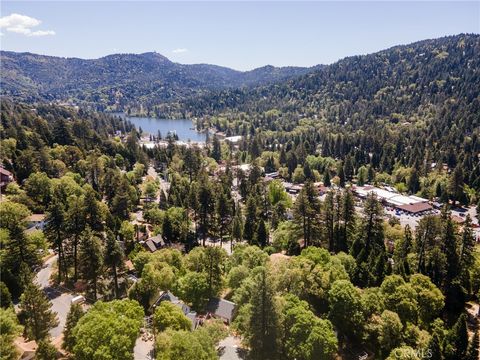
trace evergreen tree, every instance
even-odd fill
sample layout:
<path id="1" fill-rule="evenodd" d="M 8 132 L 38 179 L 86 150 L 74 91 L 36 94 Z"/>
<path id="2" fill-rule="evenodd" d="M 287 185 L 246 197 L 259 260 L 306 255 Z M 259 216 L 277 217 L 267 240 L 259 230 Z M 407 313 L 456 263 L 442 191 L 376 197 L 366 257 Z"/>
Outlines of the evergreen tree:
<path id="1" fill-rule="evenodd" d="M 60 145 L 69 145 L 73 143 L 73 140 L 70 127 L 69 125 L 63 117 L 59 117 L 55 122 L 54 124 L 52 133 L 54 142 L 55 142 Z"/>
<path id="2" fill-rule="evenodd" d="M 351 253 L 356 258 L 357 264 L 356 282 L 361 286 L 374 285 L 379 285 L 383 279 L 385 268 L 381 265 L 385 263 L 385 255 L 386 251 L 384 241 L 383 213 L 383 209 L 375 194 L 371 193 L 367 197 L 364 204 L 364 216 L 362 220 L 358 237 L 352 246 Z"/>
<path id="3" fill-rule="evenodd" d="M 97 192 L 89 185 L 85 185 L 85 198 L 84 203 L 85 205 L 86 223 L 91 229 L 91 230 L 99 232 L 103 230 L 103 222 L 104 216 L 102 212 L 100 204 L 97 198 Z"/>
<path id="4" fill-rule="evenodd" d="M 76 342 L 73 330 L 80 319 L 84 314 L 84 312 L 80 304 L 71 304 L 69 312 L 67 315 L 65 326 L 63 333 L 64 337 L 62 347 L 68 351 L 72 351 L 74 346 Z"/>
<path id="5" fill-rule="evenodd" d="M 294 207 L 294 220 L 302 235 L 304 240 L 304 248 L 310 245 L 319 238 L 319 225 L 320 205 L 317 192 L 312 182 L 307 181 L 296 199 Z"/>
<path id="6" fill-rule="evenodd" d="M 232 205 L 230 200 L 228 199 L 226 194 L 222 191 L 218 197 L 216 203 L 215 208 L 216 216 L 218 223 L 219 234 L 220 240 L 220 246 L 222 246 L 224 235 L 228 234 L 230 225 L 232 221 L 233 211 Z"/>
<path id="7" fill-rule="evenodd" d="M 30 213 L 26 206 L 9 201 L 2 201 L 0 203 L 1 235 L 1 250 L 2 254 L 0 263 L 1 273 L 1 280 L 5 282 L 10 292 L 14 295 L 20 294 L 22 289 L 21 268 L 26 267 L 27 269 L 39 264 L 39 257 L 36 248 L 29 237 L 25 234 L 26 224 L 26 220 Z"/>
<path id="8" fill-rule="evenodd" d="M 68 276 L 67 271 L 67 267 L 65 261 L 64 249 L 65 227 L 66 226 L 65 219 L 65 208 L 60 198 L 56 197 L 55 196 L 49 207 L 46 219 L 45 233 L 47 238 L 54 244 L 57 249 L 58 255 L 58 282 L 61 283 L 63 275 Z"/>
<path id="9" fill-rule="evenodd" d="M 352 242 L 355 231 L 355 203 L 352 192 L 348 189 L 346 189 L 343 194 L 342 201 L 341 212 L 341 217 L 343 222 L 343 226 L 341 240 L 337 245 L 336 251 L 339 252 L 340 251 L 347 252 Z"/>
<path id="10" fill-rule="evenodd" d="M 256 242 L 259 246 L 263 248 L 264 247 L 268 244 L 268 235 L 265 223 L 263 219 L 260 219 L 259 224 L 258 222 L 257 230 L 255 238 L 256 238 Z"/>
<path id="11" fill-rule="evenodd" d="M 212 141 L 212 148 L 211 157 L 217 161 L 218 163 L 221 159 L 221 145 L 219 140 L 216 134 L 214 134 Z"/>
<path id="12" fill-rule="evenodd" d="M 105 263 L 110 269 L 112 273 L 114 288 L 114 294 L 117 299 L 120 295 L 119 291 L 118 278 L 118 271 L 123 267 L 124 255 L 123 251 L 121 247 L 115 238 L 114 234 L 110 230 L 107 234 L 106 244 L 105 251 Z"/>
<path id="13" fill-rule="evenodd" d="M 328 169 L 325 170 L 323 181 L 324 185 L 324 186 L 329 187 L 331 186 L 330 173 Z"/>
<path id="14" fill-rule="evenodd" d="M 232 232 L 231 241 L 231 251 L 233 251 L 233 241 L 234 239 L 237 243 L 238 242 L 242 241 L 243 237 L 242 228 L 243 228 L 243 224 L 242 217 L 240 211 L 237 210 L 237 211 L 233 220 Z M 239 208 L 238 205 L 237 208 Z"/>
<path id="15" fill-rule="evenodd" d="M 463 227 L 462 235 L 461 240 L 461 247 L 459 259 L 460 261 L 460 266 L 463 271 L 468 271 L 474 262 L 475 259 L 473 255 L 475 244 L 475 236 L 472 227 L 472 220 L 469 214 L 467 214 Z"/>
<path id="16" fill-rule="evenodd" d="M 445 281 L 446 284 L 450 284 L 458 275 L 459 267 L 459 263 L 457 243 L 457 239 L 453 221 L 450 212 L 444 210 L 442 215 L 443 225 L 443 232 L 442 236 L 444 253 L 446 254 L 447 264 L 447 271 Z"/>
<path id="17" fill-rule="evenodd" d="M 212 223 L 212 216 L 214 213 L 214 203 L 215 205 L 213 189 L 207 175 L 205 175 L 200 179 L 199 184 L 198 198 L 199 208 L 199 220 L 200 229 L 202 236 L 203 246 L 205 246 L 206 239 L 209 234 Z"/>
<path id="18" fill-rule="evenodd" d="M 446 359 L 464 359 L 467 351 L 468 345 L 468 336 L 466 320 L 466 314 L 461 314 L 451 330 L 448 337 L 448 346 L 446 350 Z"/>
<path id="19" fill-rule="evenodd" d="M 0 281 L 0 307 L 5 309 L 9 308 L 13 306 L 11 294 L 8 288 L 3 281 Z"/>
<path id="20" fill-rule="evenodd" d="M 346 180 L 351 181 L 353 177 L 354 173 L 354 168 L 352 159 L 348 154 L 345 158 L 344 167 L 343 165 L 343 170 Z"/>
<path id="21" fill-rule="evenodd" d="M 92 293 L 93 299 L 97 300 L 98 280 L 103 273 L 104 257 L 104 250 L 101 239 L 94 234 L 90 228 L 87 228 L 82 234 L 81 238 L 80 261 L 80 271 L 84 279 L 87 280 L 89 289 Z"/>
<path id="22" fill-rule="evenodd" d="M 168 208 L 168 201 L 167 196 L 164 190 L 162 189 L 160 189 L 160 193 L 159 204 L 160 209 L 165 210 Z"/>
<path id="23" fill-rule="evenodd" d="M 334 230 L 335 222 L 335 215 L 334 206 L 335 208 L 334 199 L 334 191 L 329 191 L 326 196 L 323 204 L 324 210 L 323 212 L 324 216 L 324 226 L 326 238 L 328 243 L 328 247 L 329 251 L 333 252 L 336 246 L 335 239 L 335 228 Z"/>
<path id="24" fill-rule="evenodd" d="M 345 187 L 345 179 L 346 181 L 344 170 L 343 162 L 339 162 L 337 169 L 337 175 L 339 178 L 339 186 L 341 187 Z"/>
<path id="25" fill-rule="evenodd" d="M 418 173 L 415 167 L 414 167 L 411 172 L 410 177 L 409 176 L 407 187 L 408 187 L 408 191 L 413 194 L 417 193 L 420 189 L 420 183 Z"/>
<path id="26" fill-rule="evenodd" d="M 19 357 L 16 346 L 14 342 L 16 338 L 20 335 L 22 331 L 22 327 L 18 323 L 18 319 L 12 306 L 11 308 L 5 309 L 0 307 L 0 358 L 3 360 L 17 360 Z"/>
<path id="27" fill-rule="evenodd" d="M 49 300 L 40 288 L 30 280 L 30 282 L 26 285 L 25 290 L 20 299 L 20 308 L 22 311 L 22 317 L 24 320 L 24 329 L 25 335 L 28 339 L 41 340 L 46 339 L 50 330 L 59 324 L 56 318 L 56 314 L 50 309 L 51 305 Z"/>
<path id="28" fill-rule="evenodd" d="M 53 344 L 49 341 L 45 339 L 43 339 L 38 342 L 38 347 L 36 351 L 35 352 L 35 359 L 38 360 L 53 360 L 57 358 L 57 350 Z"/>
<path id="29" fill-rule="evenodd" d="M 84 197 L 80 196 L 72 195 L 68 200 L 68 209 L 66 213 L 65 219 L 66 223 L 66 230 L 70 237 L 70 241 L 71 251 L 73 259 L 74 271 L 74 282 L 78 281 L 78 251 L 80 236 L 86 225 L 85 221 L 86 217 L 84 203 Z"/>
<path id="30" fill-rule="evenodd" d="M 431 354 L 430 358 L 433 359 L 443 360 L 443 355 L 441 346 L 441 342 L 436 334 L 433 334 L 431 338 L 427 347 L 430 350 Z"/>
<path id="31" fill-rule="evenodd" d="M 466 354 L 465 360 L 477 360 L 479 359 L 480 345 L 480 332 L 478 329 L 474 334 L 471 341 Z"/>
<path id="32" fill-rule="evenodd" d="M 274 298 L 273 283 L 268 279 L 267 270 L 263 267 L 256 276 L 254 280 L 254 286 L 252 290 L 250 301 L 251 308 L 248 321 L 248 341 L 250 346 L 252 359 L 265 360 L 272 360 L 277 359 L 278 349 L 278 315 L 276 311 L 276 306 Z"/>
<path id="33" fill-rule="evenodd" d="M 257 227 L 257 204 L 254 196 L 250 195 L 247 200 L 246 204 L 245 215 L 245 219 L 243 233 L 243 237 L 250 245 L 254 239 L 255 231 Z"/>
<path id="34" fill-rule="evenodd" d="M 132 206 L 132 199 L 130 194 L 130 190 L 131 186 L 128 181 L 126 177 L 121 177 L 121 178 L 115 189 L 115 194 L 112 200 L 110 209 L 112 214 L 121 220 L 128 220 Z"/>
<path id="35" fill-rule="evenodd" d="M 464 189 L 464 177 L 462 167 L 460 163 L 454 170 L 450 177 L 448 188 L 449 197 L 453 202 L 454 207 L 457 201 L 463 202 L 465 198 Z"/>

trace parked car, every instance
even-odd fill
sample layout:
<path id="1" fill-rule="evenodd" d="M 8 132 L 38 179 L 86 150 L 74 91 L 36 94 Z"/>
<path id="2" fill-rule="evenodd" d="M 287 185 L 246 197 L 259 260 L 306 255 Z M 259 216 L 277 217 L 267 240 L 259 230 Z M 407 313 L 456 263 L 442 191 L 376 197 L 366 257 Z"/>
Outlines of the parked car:
<path id="1" fill-rule="evenodd" d="M 83 295 L 79 295 L 74 297 L 71 299 L 71 304 L 83 304 L 86 300 L 84 296 Z"/>

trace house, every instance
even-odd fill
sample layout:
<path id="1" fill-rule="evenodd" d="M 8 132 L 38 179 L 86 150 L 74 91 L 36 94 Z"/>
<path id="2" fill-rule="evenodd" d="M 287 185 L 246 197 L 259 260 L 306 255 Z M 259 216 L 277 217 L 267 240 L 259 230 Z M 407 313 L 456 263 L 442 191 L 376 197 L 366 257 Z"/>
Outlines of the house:
<path id="1" fill-rule="evenodd" d="M 0 167 L 0 190 L 3 192 L 9 183 L 14 181 L 13 174 L 9 171 L 5 169 L 2 167 Z"/>
<path id="2" fill-rule="evenodd" d="M 32 214 L 27 218 L 28 226 L 27 224 L 27 229 L 31 229 L 33 228 L 39 230 L 43 230 L 45 226 L 46 222 L 45 220 L 47 215 L 43 214 Z"/>
<path id="3" fill-rule="evenodd" d="M 234 313 L 236 304 L 230 301 L 224 299 L 218 298 L 211 298 L 206 307 L 207 313 L 211 316 L 222 319 L 226 324 L 230 324 L 233 318 Z"/>
<path id="4" fill-rule="evenodd" d="M 267 173 L 266 172 L 265 177 L 269 177 L 270 178 L 275 179 L 279 177 L 279 175 L 278 171 L 275 172 Z"/>
<path id="5" fill-rule="evenodd" d="M 283 183 L 283 184 L 286 191 L 291 194 L 298 194 L 302 189 L 303 187 L 304 186 L 299 184 L 299 185 L 286 182 Z"/>
<path id="6" fill-rule="evenodd" d="M 156 235 L 156 236 L 149 238 L 145 241 L 143 243 L 144 248 L 152 253 L 159 249 L 163 248 L 166 245 L 161 235 Z"/>

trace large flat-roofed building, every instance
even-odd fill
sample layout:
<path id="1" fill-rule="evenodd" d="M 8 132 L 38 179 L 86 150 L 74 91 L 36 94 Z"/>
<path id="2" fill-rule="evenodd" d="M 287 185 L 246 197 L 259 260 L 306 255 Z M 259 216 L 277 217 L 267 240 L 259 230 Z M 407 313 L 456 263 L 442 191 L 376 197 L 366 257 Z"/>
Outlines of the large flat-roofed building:
<path id="1" fill-rule="evenodd" d="M 389 190 L 376 187 L 369 185 L 364 186 L 357 186 L 353 188 L 354 193 L 361 198 L 366 198 L 369 193 L 374 193 L 380 201 L 399 210 L 412 214 L 419 214 L 433 209 L 428 200 L 417 196 L 408 196 Z"/>

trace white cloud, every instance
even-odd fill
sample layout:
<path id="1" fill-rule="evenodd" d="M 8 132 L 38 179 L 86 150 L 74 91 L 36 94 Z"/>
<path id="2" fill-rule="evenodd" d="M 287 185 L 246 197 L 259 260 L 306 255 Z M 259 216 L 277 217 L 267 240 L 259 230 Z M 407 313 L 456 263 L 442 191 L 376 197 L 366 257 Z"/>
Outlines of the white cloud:
<path id="1" fill-rule="evenodd" d="M 188 49 L 184 48 L 178 48 L 173 50 L 172 49 L 172 53 L 178 54 L 183 53 L 189 52 L 188 51 Z"/>
<path id="2" fill-rule="evenodd" d="M 40 20 L 24 15 L 13 13 L 9 15 L 0 18 L 0 28 L 4 29 L 8 32 L 11 32 L 28 36 L 38 37 L 41 36 L 55 35 L 55 32 L 52 30 L 41 30 L 33 31 L 32 28 L 36 27 L 41 24 Z"/>
<path id="3" fill-rule="evenodd" d="M 33 37 L 44 36 L 54 35 L 56 34 L 55 31 L 51 30 L 38 30 L 40 31 L 35 31 L 28 34 L 27 36 L 35 36 Z"/>

